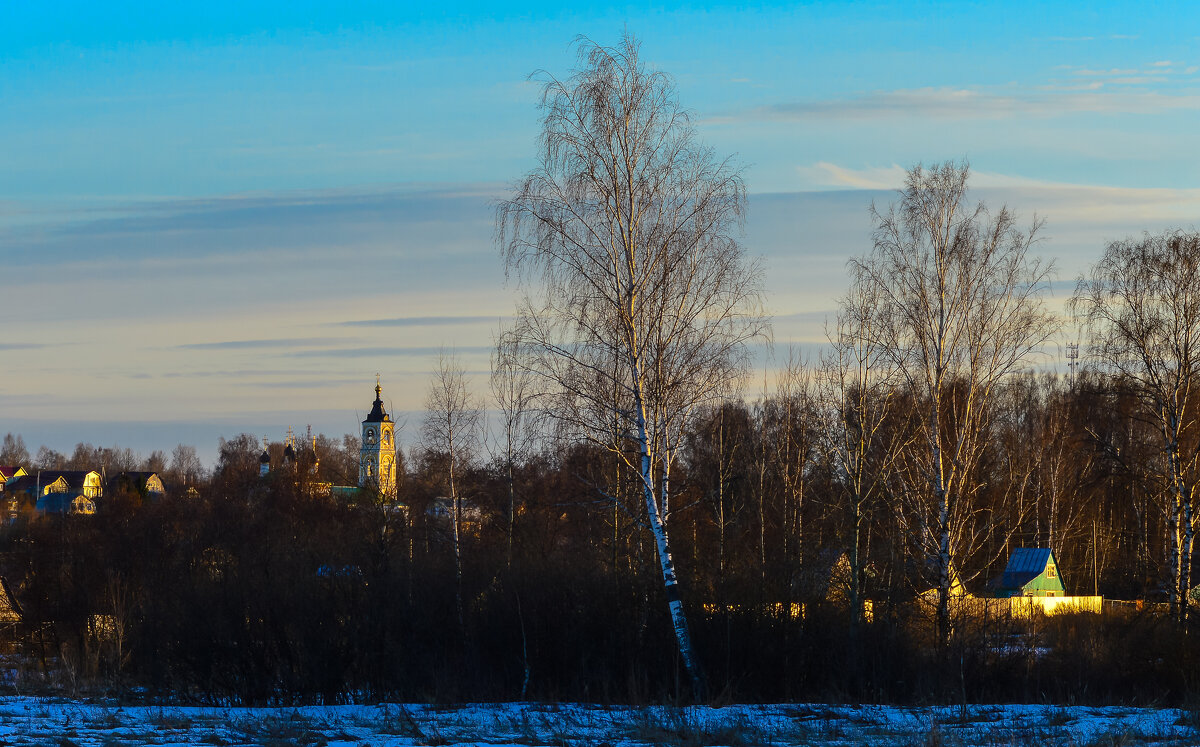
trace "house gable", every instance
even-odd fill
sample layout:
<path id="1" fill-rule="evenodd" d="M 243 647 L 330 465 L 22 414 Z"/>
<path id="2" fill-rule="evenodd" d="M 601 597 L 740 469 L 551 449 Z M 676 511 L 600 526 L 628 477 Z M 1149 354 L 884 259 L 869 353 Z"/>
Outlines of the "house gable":
<path id="1" fill-rule="evenodd" d="M 103 483 L 101 473 L 94 471 L 89 471 L 83 476 L 82 483 L 82 491 L 83 495 L 92 498 L 101 496 L 103 493 Z"/>
<path id="2" fill-rule="evenodd" d="M 2 484 L 20 477 L 28 475 L 28 473 L 24 468 L 16 466 L 0 466 L 0 490 L 4 489 Z"/>
<path id="3" fill-rule="evenodd" d="M 91 498 L 101 497 L 103 493 L 103 483 L 101 474 L 97 471 L 69 470 L 62 470 L 50 471 L 40 471 L 35 478 L 43 485 L 55 484 L 60 478 L 65 481 L 67 491 Z M 43 491 L 43 495 L 47 492 Z"/>
<path id="4" fill-rule="evenodd" d="M 1065 595 L 1065 589 L 1052 551 L 1047 548 L 1020 548 L 1013 551 L 1003 574 L 994 584 L 997 597 L 1031 596 L 1048 597 Z"/>
<path id="5" fill-rule="evenodd" d="M 41 493 L 42 496 L 59 493 L 67 493 L 70 489 L 68 481 L 65 477 L 60 475 L 55 479 L 48 483 L 43 483 Z"/>

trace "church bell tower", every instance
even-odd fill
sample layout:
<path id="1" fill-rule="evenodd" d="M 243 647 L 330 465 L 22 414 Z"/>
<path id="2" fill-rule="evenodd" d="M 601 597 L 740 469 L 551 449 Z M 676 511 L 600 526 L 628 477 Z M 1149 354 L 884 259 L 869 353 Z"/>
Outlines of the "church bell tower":
<path id="1" fill-rule="evenodd" d="M 385 499 L 396 500 L 397 494 L 394 430 L 395 425 L 384 408 L 381 396 L 381 388 L 377 376 L 376 395 L 372 409 L 362 424 L 360 460 L 359 487 L 376 492 Z"/>

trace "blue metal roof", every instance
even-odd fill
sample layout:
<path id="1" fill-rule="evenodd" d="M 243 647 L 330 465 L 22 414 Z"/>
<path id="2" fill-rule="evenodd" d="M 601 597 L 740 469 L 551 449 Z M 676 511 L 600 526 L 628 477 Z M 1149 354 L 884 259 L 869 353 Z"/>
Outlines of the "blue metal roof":
<path id="1" fill-rule="evenodd" d="M 1019 548 L 1014 550 L 1005 569 L 1005 574 L 1012 573 L 1022 573 L 1031 572 L 1036 575 L 1044 571 L 1052 556 L 1052 551 L 1048 548 Z"/>
<path id="2" fill-rule="evenodd" d="M 997 585 L 1000 590 L 1019 590 L 1042 574 L 1053 559 L 1053 552 L 1048 548 L 1019 548 L 1014 550 L 1002 575 Z"/>

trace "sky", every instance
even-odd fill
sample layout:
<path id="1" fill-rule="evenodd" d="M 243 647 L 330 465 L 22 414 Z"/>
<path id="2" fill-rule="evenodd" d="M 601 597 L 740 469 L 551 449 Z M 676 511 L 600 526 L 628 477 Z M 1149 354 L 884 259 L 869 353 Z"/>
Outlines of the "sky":
<path id="1" fill-rule="evenodd" d="M 1059 305 L 1108 242 L 1170 227 L 1194 227 L 1200 217 L 1200 11 L 1187 4 L 903 3 L 657 3 L 650 5 L 355 2 L 121 4 L 93 2 L 0 3 L 0 433 L 21 433 L 33 452 L 42 444 L 67 453 L 80 441 L 148 452 L 191 443 L 211 465 L 219 438 L 246 432 L 279 440 L 289 427 L 329 434 L 356 433 L 372 399 L 376 372 L 409 444 L 417 437 L 429 374 L 440 350 L 456 351 L 480 395 L 486 394 L 489 346 L 515 300 L 494 242 L 493 205 L 536 163 L 539 79 L 570 76 L 580 35 L 610 46 L 627 30 L 638 37 L 647 63 L 672 75 L 704 143 L 741 164 L 750 198 L 743 244 L 765 267 L 777 358 L 790 346 L 814 351 L 846 282 L 845 261 L 870 249 L 870 205 L 887 206 L 911 165 L 969 159 L 974 197 L 1046 220 L 1037 252 L 1058 265 L 1051 301 Z"/>

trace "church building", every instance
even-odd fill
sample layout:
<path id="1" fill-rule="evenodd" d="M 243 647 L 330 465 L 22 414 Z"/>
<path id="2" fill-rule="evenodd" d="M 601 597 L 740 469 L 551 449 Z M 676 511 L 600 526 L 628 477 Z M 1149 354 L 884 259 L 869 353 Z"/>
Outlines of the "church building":
<path id="1" fill-rule="evenodd" d="M 360 451 L 358 460 L 359 470 L 357 486 L 346 486 L 308 480 L 304 485 L 316 495 L 330 495 L 344 499 L 355 499 L 363 492 L 388 502 L 397 500 L 397 460 L 394 422 L 385 409 L 382 399 L 382 388 L 377 379 L 373 407 L 361 425 Z M 259 476 L 265 479 L 279 472 L 294 478 L 298 475 L 311 475 L 314 479 L 318 472 L 319 460 L 316 449 L 316 439 L 312 438 L 310 427 L 307 440 L 312 444 L 311 450 L 302 445 L 297 447 L 290 426 L 281 459 L 277 456 L 273 459 L 268 441 L 263 438 L 263 450 L 259 458 Z"/>
<path id="2" fill-rule="evenodd" d="M 381 396 L 381 386 L 378 381 L 375 389 L 376 397 L 371 411 L 362 423 L 361 442 L 359 465 L 359 488 L 376 492 L 385 499 L 393 500 L 397 498 L 396 464 L 395 425 L 384 408 Z"/>

